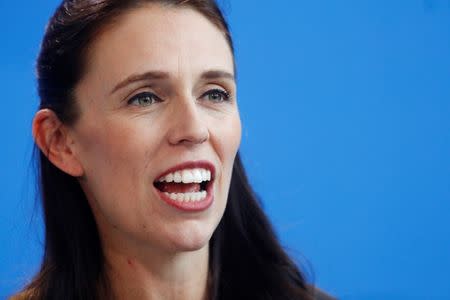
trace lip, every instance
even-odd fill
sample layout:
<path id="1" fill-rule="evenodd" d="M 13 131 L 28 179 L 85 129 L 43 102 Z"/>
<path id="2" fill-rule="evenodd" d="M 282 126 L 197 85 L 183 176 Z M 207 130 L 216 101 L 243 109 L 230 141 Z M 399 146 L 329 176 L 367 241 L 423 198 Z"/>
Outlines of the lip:
<path id="1" fill-rule="evenodd" d="M 214 165 L 210 162 L 205 160 L 200 160 L 202 161 L 192 161 L 184 162 L 175 166 L 172 167 L 162 173 L 156 177 L 155 181 L 159 180 L 159 178 L 160 178 L 167 175 L 167 174 L 175 172 L 180 170 L 187 169 L 202 168 L 211 171 L 211 182 L 214 181 L 215 177 L 215 169 Z"/>
<path id="2" fill-rule="evenodd" d="M 187 202 L 181 201 L 177 201 L 172 199 L 158 189 L 153 185 L 154 188 L 161 199 L 170 206 L 175 208 L 181 211 L 188 212 L 198 212 L 203 211 L 209 208 L 212 204 L 214 200 L 214 189 L 215 169 L 214 165 L 208 161 L 191 161 L 182 163 L 170 168 L 157 176 L 155 181 L 164 176 L 170 173 L 181 170 L 186 169 L 203 168 L 209 170 L 211 173 L 211 181 L 207 184 L 206 189 L 207 194 L 204 200 L 198 201 Z"/>

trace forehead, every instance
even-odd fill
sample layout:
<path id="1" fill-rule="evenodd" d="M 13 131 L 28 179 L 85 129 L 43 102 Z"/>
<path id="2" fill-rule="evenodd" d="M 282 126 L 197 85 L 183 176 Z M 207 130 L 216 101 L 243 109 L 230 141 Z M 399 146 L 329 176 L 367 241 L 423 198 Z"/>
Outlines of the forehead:
<path id="1" fill-rule="evenodd" d="M 126 12 L 117 18 L 96 36 L 87 53 L 87 74 L 92 73 L 101 74 L 102 78 L 114 81 L 133 73 L 145 72 L 149 70 L 159 70 L 175 74 L 188 72 L 193 73 L 200 73 L 207 69 L 221 69 L 233 74 L 233 57 L 229 46 L 223 33 L 210 21 L 198 12 L 188 7 L 178 7 L 164 6 L 157 4 L 149 4 Z"/>

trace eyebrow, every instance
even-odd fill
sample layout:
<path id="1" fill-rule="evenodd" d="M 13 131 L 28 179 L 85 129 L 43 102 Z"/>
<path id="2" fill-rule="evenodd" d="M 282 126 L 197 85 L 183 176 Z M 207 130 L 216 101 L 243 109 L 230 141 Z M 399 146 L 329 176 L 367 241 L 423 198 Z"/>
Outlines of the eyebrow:
<path id="1" fill-rule="evenodd" d="M 134 82 L 146 80 L 160 80 L 170 78 L 169 73 L 160 71 L 151 71 L 140 74 L 135 74 L 131 75 L 119 83 L 112 89 L 111 94 L 115 93 L 118 90 Z M 219 70 L 209 70 L 201 73 L 200 79 L 204 80 L 221 79 L 226 79 L 230 80 L 235 81 L 235 76 L 231 73 L 225 71 Z"/>
<path id="2" fill-rule="evenodd" d="M 228 72 L 219 70 L 211 70 L 203 73 L 202 73 L 200 78 L 203 80 L 220 79 L 224 79 L 235 80 L 235 76 L 232 74 Z"/>
<path id="3" fill-rule="evenodd" d="M 118 90 L 134 82 L 136 82 L 146 80 L 156 80 L 167 79 L 169 76 L 169 74 L 165 72 L 157 71 L 150 71 L 140 74 L 135 74 L 131 75 L 119 83 L 112 89 L 111 94 L 115 93 Z"/>

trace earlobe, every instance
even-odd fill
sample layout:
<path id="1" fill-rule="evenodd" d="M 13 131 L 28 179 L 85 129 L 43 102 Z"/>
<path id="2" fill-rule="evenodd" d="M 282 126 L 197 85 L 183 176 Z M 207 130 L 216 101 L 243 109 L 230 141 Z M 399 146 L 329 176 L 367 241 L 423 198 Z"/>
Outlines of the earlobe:
<path id="1" fill-rule="evenodd" d="M 84 172 L 82 166 L 73 150 L 73 145 L 72 140 L 68 134 L 67 129 L 51 109 L 41 109 L 36 114 L 33 120 L 32 127 L 32 134 L 36 144 L 48 159 L 57 167 L 64 172 L 72 176 L 77 177 L 82 176 Z"/>

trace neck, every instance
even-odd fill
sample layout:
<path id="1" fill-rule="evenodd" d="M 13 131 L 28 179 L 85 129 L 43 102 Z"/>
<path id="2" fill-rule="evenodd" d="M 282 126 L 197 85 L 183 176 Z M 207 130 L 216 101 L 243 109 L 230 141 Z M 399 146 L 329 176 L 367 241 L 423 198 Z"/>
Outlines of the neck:
<path id="1" fill-rule="evenodd" d="M 191 300 L 203 300 L 207 299 L 207 292 L 209 247 L 207 245 L 201 249 L 189 252 L 173 253 L 169 254 L 147 249 L 143 251 L 144 255 L 136 254 L 130 256 L 130 252 L 120 252 L 109 249 L 105 251 L 105 256 L 107 263 L 107 273 L 110 280 L 113 292 L 116 298 L 120 300 L 124 299 L 149 300 L 159 299 L 170 300 L 174 299 Z"/>

